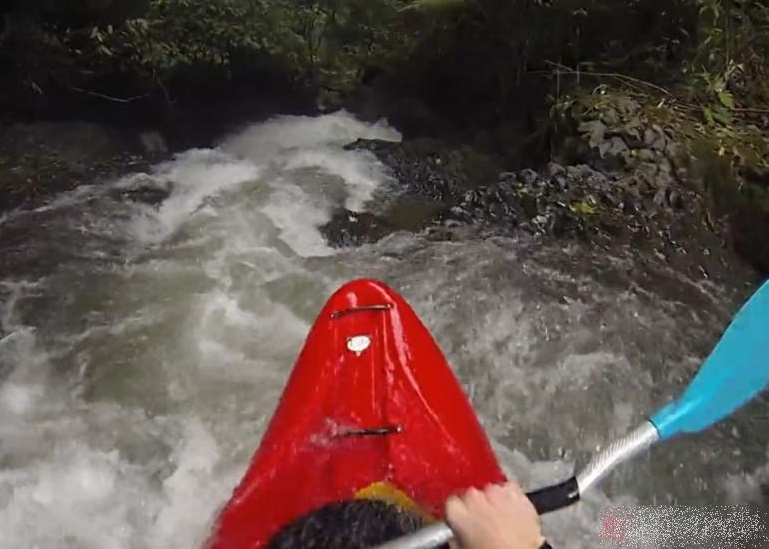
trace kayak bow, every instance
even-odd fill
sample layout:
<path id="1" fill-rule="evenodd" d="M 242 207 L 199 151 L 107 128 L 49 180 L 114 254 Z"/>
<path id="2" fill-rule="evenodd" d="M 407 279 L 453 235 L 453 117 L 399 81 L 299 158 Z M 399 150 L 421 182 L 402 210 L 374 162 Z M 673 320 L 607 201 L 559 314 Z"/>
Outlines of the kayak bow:
<path id="1" fill-rule="evenodd" d="M 454 493 L 507 480 L 469 401 L 434 339 L 404 299 L 380 281 L 359 278 L 344 285 L 328 300 L 311 329 L 266 432 L 240 484 L 219 515 L 207 545 L 208 549 L 263 547 L 282 526 L 328 503 L 360 497 L 379 497 L 413 505 L 434 520 L 442 520 L 444 501 Z"/>

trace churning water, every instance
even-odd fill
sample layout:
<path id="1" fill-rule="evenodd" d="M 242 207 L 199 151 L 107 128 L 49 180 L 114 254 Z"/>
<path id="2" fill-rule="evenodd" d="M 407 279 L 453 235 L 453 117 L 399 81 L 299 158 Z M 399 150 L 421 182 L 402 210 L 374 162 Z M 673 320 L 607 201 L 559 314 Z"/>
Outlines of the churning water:
<path id="1" fill-rule="evenodd" d="M 632 428 L 684 386 L 737 306 L 726 289 L 681 277 L 628 251 L 607 256 L 571 246 L 554 247 L 510 239 L 444 240 L 399 232 L 376 244 L 348 250 L 329 249 L 318 231 L 334 208 L 375 209 L 399 190 L 377 159 L 364 151 L 345 151 L 342 146 L 360 137 L 399 140 L 399 134 L 385 124 L 368 125 L 343 112 L 314 118 L 282 116 L 250 127 L 211 150 L 190 150 L 149 171 L 109 183 L 82 187 L 35 210 L 9 212 L 0 223 L 0 548 L 192 548 L 204 541 L 212 520 L 247 467 L 313 319 L 329 295 L 348 278 L 379 277 L 403 294 L 433 333 L 461 379 L 511 476 L 532 489 L 565 478 L 602 444 Z M 756 402 L 738 416 L 697 437 L 668 443 L 622 468 L 577 506 L 545 517 L 546 535 L 559 547 L 597 547 L 601 512 L 607 504 L 760 503 L 762 484 L 768 480 L 766 402 Z M 169 197 L 154 206 L 126 199 L 126 194 L 138 188 L 171 190 Z"/>

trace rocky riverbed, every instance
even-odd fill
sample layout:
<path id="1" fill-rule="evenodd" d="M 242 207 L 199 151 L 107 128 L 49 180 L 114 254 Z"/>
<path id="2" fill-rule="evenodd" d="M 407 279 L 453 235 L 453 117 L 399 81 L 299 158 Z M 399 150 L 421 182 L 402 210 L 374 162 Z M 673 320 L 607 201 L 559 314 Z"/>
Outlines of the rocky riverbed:
<path id="1" fill-rule="evenodd" d="M 713 226 L 708 194 L 681 161 L 680 148 L 671 129 L 655 124 L 621 124 L 616 114 L 610 113 L 606 122 L 599 119 L 583 123 L 563 151 L 545 166 L 503 172 L 496 159 L 435 140 L 425 139 L 408 142 L 358 141 L 347 148 L 372 151 L 387 168 L 399 185 L 395 196 L 369 214 L 339 211 L 323 230 L 333 245 L 346 246 L 373 242 L 396 230 L 429 230 L 436 237 L 456 238 L 455 233 L 441 228 L 464 226 L 474 238 L 522 233 L 549 240 L 560 239 L 606 249 L 632 248 L 639 256 L 652 256 L 691 276 L 717 280 L 751 280 L 753 276 L 749 263 L 762 264 L 759 256 L 740 257 L 729 243 L 730 226 Z M 577 161 L 568 165 L 569 155 Z"/>
<path id="2" fill-rule="evenodd" d="M 628 123 L 611 110 L 601 118 L 582 122 L 574 135 L 564 138 L 549 164 L 506 172 L 502 160 L 469 147 L 430 138 L 414 138 L 399 142 L 359 139 L 345 148 L 373 152 L 397 184 L 394 192 L 377 197 L 368 211 L 337 210 L 320 231 L 332 246 L 341 247 L 372 243 L 395 231 L 428 231 L 432 238 L 457 238 L 457 232 L 445 229 L 463 226 L 465 235 L 474 238 L 522 233 L 549 240 L 561 239 L 606 249 L 632 248 L 639 256 L 652 256 L 693 277 L 752 281 L 751 264 L 760 269 L 769 261 L 769 250 L 760 230 L 767 219 L 751 209 L 752 215 L 736 215 L 724 198 L 713 202 L 702 183 L 695 180 L 681 160 L 680 147 L 671 128 L 652 123 Z M 55 193 L 113 178 L 122 173 L 147 170 L 149 163 L 169 156 L 168 148 L 160 133 L 119 130 L 90 123 L 42 123 L 7 125 L 0 136 L 0 209 L 39 206 Z M 159 204 L 171 190 L 139 186 L 123 193 L 125 200 Z M 719 225 L 714 209 L 727 219 Z"/>
<path id="3" fill-rule="evenodd" d="M 37 207 L 57 193 L 70 190 L 82 184 L 94 184 L 114 178 L 127 172 L 145 169 L 151 161 L 161 158 L 168 152 L 163 139 L 157 132 L 140 132 L 117 129 L 99 124 L 82 122 L 37 122 L 9 124 L 0 128 L 0 211 L 6 211 L 20 206 Z"/>

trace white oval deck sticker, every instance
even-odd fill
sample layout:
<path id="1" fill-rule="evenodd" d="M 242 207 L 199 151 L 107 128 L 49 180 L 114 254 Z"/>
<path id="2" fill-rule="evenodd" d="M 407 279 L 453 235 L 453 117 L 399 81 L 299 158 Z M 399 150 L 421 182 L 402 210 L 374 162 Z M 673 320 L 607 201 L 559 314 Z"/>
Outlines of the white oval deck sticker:
<path id="1" fill-rule="evenodd" d="M 368 348 L 372 340 L 367 336 L 363 335 L 359 335 L 347 339 L 347 346 L 348 350 L 356 353 L 360 353 Z"/>

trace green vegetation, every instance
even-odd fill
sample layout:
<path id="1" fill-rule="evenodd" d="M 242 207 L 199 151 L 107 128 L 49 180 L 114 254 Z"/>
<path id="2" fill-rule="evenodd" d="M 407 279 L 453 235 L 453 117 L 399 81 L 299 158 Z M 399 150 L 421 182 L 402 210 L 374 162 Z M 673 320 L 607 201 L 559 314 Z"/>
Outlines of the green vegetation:
<path id="1" fill-rule="evenodd" d="M 715 152 L 766 169 L 766 105 L 769 100 L 769 6 L 750 0 L 34 0 L 16 0 L 0 10 L 0 69 L 9 76 L 0 85 L 0 97 L 40 96 L 71 90 L 122 103 L 150 95 L 172 100 L 176 82 L 223 82 L 248 76 L 270 75 L 297 87 L 314 88 L 325 102 L 339 102 L 357 89 L 368 71 L 376 70 L 401 93 L 414 96 L 470 131 L 511 126 L 531 132 L 552 121 L 552 113 L 576 115 L 575 103 L 595 108 L 606 94 L 631 95 L 644 106 L 659 110 L 658 117 L 680 124 L 682 134 L 712 140 Z"/>
<path id="2" fill-rule="evenodd" d="M 572 81 L 603 78 L 632 87 L 645 78 L 660 86 L 674 85 L 673 93 L 699 105 L 707 124 L 729 124 L 736 110 L 767 101 L 766 58 L 769 53 L 769 9 L 759 2 L 744 0 L 356 0 L 36 0 L 18 0 L 3 8 L 0 42 L 3 63 L 30 91 L 45 93 L 46 84 L 84 84 L 97 76 L 116 73 L 159 89 L 179 72 L 192 69 L 218 72 L 217 77 L 226 77 L 255 65 L 268 66 L 304 83 L 309 81 L 342 93 L 353 88 L 366 68 L 401 62 L 427 69 L 431 76 L 453 70 L 458 91 L 492 100 L 501 112 L 522 80 L 533 73 L 555 78 L 554 93 L 561 93 Z"/>
<path id="3" fill-rule="evenodd" d="M 371 59 L 385 56 L 397 48 L 385 29 L 402 4 L 380 0 L 335 0 L 323 2 L 295 0 L 90 0 L 86 2 L 38 0 L 4 8 L 0 38 L 0 62 L 27 92 L 41 94 L 62 86 L 94 92 L 91 85 L 111 77 L 130 82 L 135 90 L 167 93 L 167 87 L 175 78 L 197 72 L 207 74 L 210 79 L 228 79 L 246 73 L 268 71 L 300 84 L 314 83 L 325 89 L 345 91 L 358 75 L 359 68 Z"/>

